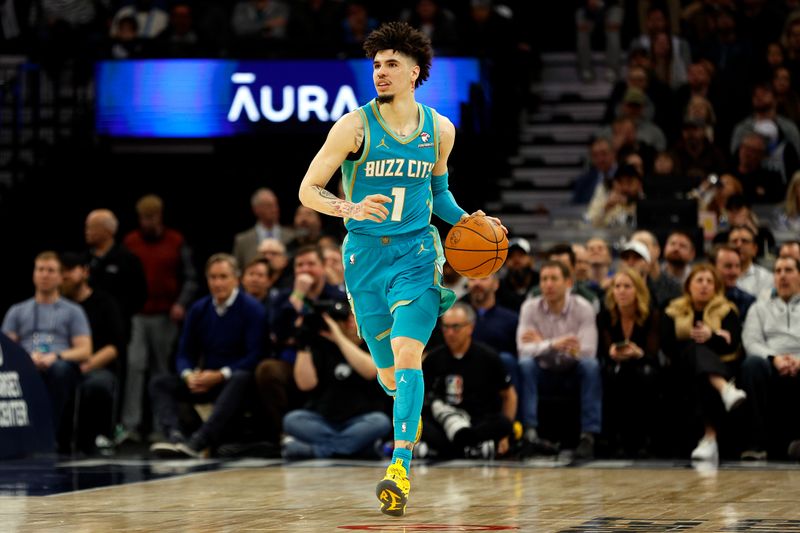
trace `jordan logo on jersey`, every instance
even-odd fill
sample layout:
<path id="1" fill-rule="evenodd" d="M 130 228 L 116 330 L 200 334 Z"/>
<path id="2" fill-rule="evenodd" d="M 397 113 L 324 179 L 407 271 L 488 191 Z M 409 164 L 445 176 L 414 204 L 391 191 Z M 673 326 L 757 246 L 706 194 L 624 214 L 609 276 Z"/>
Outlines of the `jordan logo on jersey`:
<path id="1" fill-rule="evenodd" d="M 384 135 L 381 141 L 377 146 L 376 148 L 380 148 L 382 147 L 388 149 L 389 149 L 388 145 L 385 142 L 385 138 L 386 136 Z"/>

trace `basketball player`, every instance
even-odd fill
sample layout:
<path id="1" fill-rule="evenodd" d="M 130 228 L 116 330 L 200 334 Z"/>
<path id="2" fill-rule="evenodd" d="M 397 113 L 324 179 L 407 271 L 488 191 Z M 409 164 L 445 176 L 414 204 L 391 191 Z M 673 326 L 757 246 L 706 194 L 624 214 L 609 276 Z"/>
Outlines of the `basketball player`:
<path id="1" fill-rule="evenodd" d="M 383 514 L 403 516 L 410 489 L 408 477 L 414 443 L 418 440 L 424 391 L 420 357 L 439 316 L 454 303 L 455 294 L 440 284 L 444 258 L 438 231 L 430 224 L 431 212 L 451 225 L 468 216 L 449 192 L 447 161 L 454 143 L 455 128 L 447 118 L 415 100 L 415 90 L 428 78 L 432 57 L 431 40 L 405 23 L 392 22 L 383 25 L 368 36 L 363 47 L 373 62 L 373 79 L 378 98 L 338 119 L 310 166 L 299 189 L 301 203 L 325 214 L 344 218 L 348 234 L 342 247 L 346 287 L 362 338 L 366 341 L 378 370 L 378 379 L 387 394 L 394 397 L 394 450 L 392 461 L 376 490 Z M 336 169 L 341 166 L 345 201 L 324 189 Z"/>

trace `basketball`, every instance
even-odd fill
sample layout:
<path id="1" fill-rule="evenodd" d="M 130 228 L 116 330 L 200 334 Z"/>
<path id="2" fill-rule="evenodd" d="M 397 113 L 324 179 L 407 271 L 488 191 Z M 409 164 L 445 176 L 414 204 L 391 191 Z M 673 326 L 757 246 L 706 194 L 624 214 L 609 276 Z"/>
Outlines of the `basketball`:
<path id="1" fill-rule="evenodd" d="M 498 271 L 505 262 L 508 249 L 508 239 L 500 226 L 483 216 L 470 216 L 452 227 L 448 233 L 444 244 L 445 256 L 449 264 L 460 274 L 468 278 L 484 278 Z"/>

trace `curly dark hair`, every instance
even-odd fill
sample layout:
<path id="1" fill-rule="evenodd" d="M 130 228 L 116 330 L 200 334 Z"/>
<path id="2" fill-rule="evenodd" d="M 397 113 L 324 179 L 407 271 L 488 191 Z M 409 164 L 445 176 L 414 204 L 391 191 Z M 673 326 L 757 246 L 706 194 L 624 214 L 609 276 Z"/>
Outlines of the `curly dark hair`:
<path id="1" fill-rule="evenodd" d="M 383 24 L 377 29 L 370 33 L 363 45 L 367 57 L 373 59 L 380 50 L 394 50 L 414 59 L 420 68 L 420 73 L 415 82 L 415 87 L 419 87 L 429 76 L 433 54 L 431 41 L 425 34 L 404 22 L 391 22 Z"/>

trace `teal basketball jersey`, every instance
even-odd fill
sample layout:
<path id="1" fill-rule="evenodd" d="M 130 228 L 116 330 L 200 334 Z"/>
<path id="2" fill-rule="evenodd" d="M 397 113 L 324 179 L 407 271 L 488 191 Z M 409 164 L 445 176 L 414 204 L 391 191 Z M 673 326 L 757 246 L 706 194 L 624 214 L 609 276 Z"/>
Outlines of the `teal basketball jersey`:
<path id="1" fill-rule="evenodd" d="M 375 99 L 358 109 L 365 128 L 361 157 L 356 161 L 346 160 L 342 165 L 343 187 L 347 200 L 358 203 L 371 194 L 382 194 L 391 198 L 393 202 L 385 204 L 389 211 L 387 219 L 380 223 L 369 220 L 359 221 L 349 219 L 344 223 L 348 231 L 375 236 L 388 236 L 420 231 L 429 226 L 433 207 L 431 184 L 432 170 L 438 158 L 439 133 L 437 119 L 432 108 L 418 103 L 419 124 L 416 130 L 406 138 L 399 137 L 388 126 L 381 115 Z"/>

